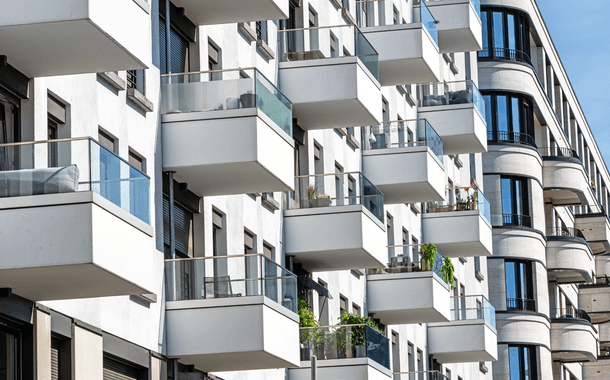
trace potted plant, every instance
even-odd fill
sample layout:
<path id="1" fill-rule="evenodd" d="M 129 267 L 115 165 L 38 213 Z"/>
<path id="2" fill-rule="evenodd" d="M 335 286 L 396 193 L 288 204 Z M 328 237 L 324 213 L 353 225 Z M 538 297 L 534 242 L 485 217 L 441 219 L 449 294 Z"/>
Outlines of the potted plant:
<path id="1" fill-rule="evenodd" d="M 432 270 L 434 267 L 437 251 L 437 247 L 430 243 L 426 243 L 422 245 L 420 252 L 422 256 L 421 261 L 421 269 L 425 271 L 426 270 Z"/>
<path id="2" fill-rule="evenodd" d="M 478 201 L 478 191 L 475 189 L 474 188 L 473 194 L 469 196 L 470 210 L 475 210 L 477 209 Z"/>
<path id="3" fill-rule="evenodd" d="M 318 324 L 313 313 L 310 309 L 307 301 L 299 298 L 298 303 L 299 327 L 306 327 L 300 330 L 300 338 L 301 360 L 306 361 L 311 359 L 311 351 L 314 347 L 315 343 L 315 338 L 318 333 Z"/>
<path id="4" fill-rule="evenodd" d="M 344 312 L 342 316 L 339 319 L 340 325 L 360 325 L 356 326 L 341 328 L 337 333 L 337 346 L 339 352 L 344 351 L 346 357 L 366 357 L 366 326 L 372 327 L 372 328 L 381 333 L 378 327 L 372 319 L 366 315 L 366 317 Z"/>
<path id="5" fill-rule="evenodd" d="M 455 285 L 453 280 L 454 276 L 455 268 L 450 258 L 446 257 L 443 262 L 443 264 L 440 270 L 440 271 L 443 276 L 443 280 L 448 284 L 451 286 L 451 290 L 455 290 Z"/>

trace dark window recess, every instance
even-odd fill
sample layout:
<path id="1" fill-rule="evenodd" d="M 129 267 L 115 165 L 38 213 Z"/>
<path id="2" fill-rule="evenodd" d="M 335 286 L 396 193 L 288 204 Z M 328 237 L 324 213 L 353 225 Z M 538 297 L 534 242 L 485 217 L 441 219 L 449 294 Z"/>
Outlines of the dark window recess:
<path id="1" fill-rule="evenodd" d="M 189 40 L 185 37 L 172 26 L 170 29 L 170 45 L 171 73 L 180 73 L 189 72 L 190 68 L 189 53 Z M 160 64 L 160 68 L 161 74 L 168 74 L 166 46 L 166 24 L 164 18 L 160 18 L 159 25 L 159 42 Z"/>
<path id="2" fill-rule="evenodd" d="M 530 58 L 530 48 L 529 25 L 528 16 L 524 13 L 512 10 L 495 7 L 488 9 L 482 9 L 480 14 L 483 28 L 483 49 L 478 54 L 479 59 L 490 59 L 511 60 L 521 62 L 532 65 Z"/>
<path id="3" fill-rule="evenodd" d="M 139 368 L 117 360 L 111 358 L 105 355 L 103 359 L 103 380 L 139 380 L 141 371 Z"/>
<path id="4" fill-rule="evenodd" d="M 131 151 L 129 151 L 129 163 L 142 172 L 144 172 L 143 158 L 139 156 Z"/>
<path id="5" fill-rule="evenodd" d="M 532 219 L 529 213 L 529 207 L 528 184 L 527 179 L 516 177 L 501 177 L 501 184 L 502 203 L 503 223 L 504 226 L 515 226 L 532 227 Z"/>
<path id="6" fill-rule="evenodd" d="M 116 153 L 116 143 L 115 139 L 108 134 L 100 130 L 98 132 L 98 140 L 100 144 L 110 151 L 114 153 Z"/>
<path id="7" fill-rule="evenodd" d="M 59 372 L 60 362 L 59 355 L 60 357 L 60 341 L 56 338 L 52 338 L 51 343 L 51 380 L 60 380 L 60 376 Z"/>
<path id="8" fill-rule="evenodd" d="M 176 242 L 175 240 L 176 253 L 177 257 L 193 257 L 193 243 L 194 239 L 193 230 L 193 213 L 174 201 L 174 227 Z M 169 198 L 164 195 L 163 204 L 164 238 L 165 254 L 169 259 L 171 254 L 170 249 L 169 213 Z"/>
<path id="9" fill-rule="evenodd" d="M 521 261 L 507 260 L 505 264 L 506 292 L 507 302 L 507 310 L 536 311 L 536 307 L 534 297 L 532 263 L 528 261 Z"/>
<path id="10" fill-rule="evenodd" d="M 512 93 L 508 93 L 484 92 L 483 96 L 486 108 L 487 134 L 488 142 L 495 143 L 512 143 L 523 144 L 536 147 L 534 129 L 533 102 L 529 97 Z"/>
<path id="11" fill-rule="evenodd" d="M 537 374 L 536 349 L 534 346 L 509 346 L 509 360 L 510 380 L 537 380 Z"/>
<path id="12" fill-rule="evenodd" d="M 256 28 L 257 38 L 267 43 L 268 41 L 267 21 L 257 21 L 256 24 Z"/>

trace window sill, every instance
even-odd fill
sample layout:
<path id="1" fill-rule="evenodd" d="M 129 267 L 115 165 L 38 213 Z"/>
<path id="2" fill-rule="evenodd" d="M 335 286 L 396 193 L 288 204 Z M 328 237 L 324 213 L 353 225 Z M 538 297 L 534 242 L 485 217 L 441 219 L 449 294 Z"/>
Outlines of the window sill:
<path id="1" fill-rule="evenodd" d="M 334 130 L 341 136 L 347 136 L 347 128 L 335 128 Z"/>
<path id="2" fill-rule="evenodd" d="M 468 261 L 467 258 L 463 257 L 459 257 L 459 261 L 464 264 L 465 263 Z"/>
<path id="3" fill-rule="evenodd" d="M 475 272 L 475 278 L 476 276 L 477 280 L 482 281 L 486 278 L 485 277 L 482 273 L 481 271 L 477 270 Z"/>
<path id="4" fill-rule="evenodd" d="M 257 37 L 256 32 L 248 23 L 242 22 L 243 23 L 238 23 L 238 29 L 241 34 L 250 42 L 253 42 L 257 40 Z"/>
<path id="5" fill-rule="evenodd" d="M 117 91 L 122 91 L 126 89 L 126 81 L 122 79 L 114 72 L 103 72 L 97 74 L 99 78 L 109 85 L 114 89 Z"/>
<path id="6" fill-rule="evenodd" d="M 338 9 L 340 9 L 342 6 L 341 1 L 339 0 L 331 0 L 331 3 Z"/>
<path id="7" fill-rule="evenodd" d="M 357 149 L 360 147 L 359 143 L 355 137 L 354 135 L 348 134 L 346 137 L 347 144 L 351 146 L 352 148 Z"/>
<path id="8" fill-rule="evenodd" d="M 342 15 L 345 20 L 349 24 L 355 25 L 356 23 L 356 22 L 352 14 L 346 8 L 342 8 Z"/>
<path id="9" fill-rule="evenodd" d="M 414 98 L 412 94 L 407 92 L 405 96 L 407 101 L 412 107 L 416 106 L 417 103 L 415 98 Z"/>
<path id="10" fill-rule="evenodd" d="M 127 91 L 127 98 L 133 102 L 138 108 L 145 112 L 152 112 L 154 109 L 154 104 L 149 100 L 141 93 L 137 90 L 133 88 L 129 88 Z"/>
<path id="11" fill-rule="evenodd" d="M 139 7 L 143 9 L 146 13 L 150 14 L 151 8 L 150 4 L 145 0 L 133 0 Z"/>
<path id="12" fill-rule="evenodd" d="M 278 201 L 273 198 L 273 197 L 268 195 L 267 193 L 263 193 L 261 199 L 262 204 L 266 206 L 268 208 L 273 211 L 275 211 L 280 209 L 280 205 Z"/>
<path id="13" fill-rule="evenodd" d="M 479 365 L 479 370 L 484 374 L 488 373 L 488 367 L 484 364 L 486 363 L 482 362 Z"/>
<path id="14" fill-rule="evenodd" d="M 271 60 L 275 58 L 275 54 L 274 52 L 264 40 L 258 39 L 257 42 L 257 51 L 265 58 L 269 60 Z"/>

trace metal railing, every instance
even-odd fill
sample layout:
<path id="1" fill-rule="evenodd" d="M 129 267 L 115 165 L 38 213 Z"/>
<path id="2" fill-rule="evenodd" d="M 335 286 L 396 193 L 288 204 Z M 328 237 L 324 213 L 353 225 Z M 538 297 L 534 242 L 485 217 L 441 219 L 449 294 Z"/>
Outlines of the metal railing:
<path id="1" fill-rule="evenodd" d="M 494 48 L 484 47 L 483 50 L 478 52 L 478 57 L 484 59 L 499 59 L 508 60 L 525 63 L 531 66 L 533 66 L 529 55 L 525 52 L 518 50 L 506 48 Z"/>
<path id="2" fill-rule="evenodd" d="M 166 301 L 173 301 L 258 296 L 262 295 L 291 311 L 297 313 L 297 277 L 292 273 L 275 262 L 261 254 L 238 255 L 171 259 L 165 260 Z"/>
<path id="3" fill-rule="evenodd" d="M 495 309 L 485 296 L 481 295 L 468 295 L 464 296 L 452 296 L 453 304 L 450 312 L 452 321 L 484 319 L 488 323 L 495 329 L 496 328 Z"/>
<path id="4" fill-rule="evenodd" d="M 568 227 L 552 227 L 547 229 L 547 237 L 569 237 L 585 239 L 584 235 L 580 229 Z"/>
<path id="5" fill-rule="evenodd" d="M 418 107 L 422 107 L 452 105 L 463 104 L 474 104 L 477 109 L 483 118 L 486 119 L 486 111 L 485 102 L 482 95 L 474 82 L 470 80 L 464 81 L 445 82 L 425 84 L 417 84 Z"/>
<path id="6" fill-rule="evenodd" d="M 439 371 L 414 371 L 412 372 L 401 372 L 393 373 L 393 380 L 451 380 Z"/>
<path id="7" fill-rule="evenodd" d="M 257 108 L 268 117 L 279 127 L 291 137 L 293 132 L 292 119 L 292 103 L 274 84 L 255 68 L 230 69 L 170 74 L 161 75 L 161 90 L 162 94 L 161 109 L 162 114 L 198 112 L 209 112 L 234 109 Z"/>
<path id="8" fill-rule="evenodd" d="M 439 202 L 430 202 L 426 203 L 426 210 L 431 213 L 444 212 L 455 212 L 473 210 L 479 210 L 485 219 L 491 224 L 491 214 L 490 203 L 482 191 L 474 184 L 472 186 L 466 187 L 459 187 L 447 188 L 446 191 L 450 193 L 447 201 Z"/>
<path id="9" fill-rule="evenodd" d="M 390 367 L 390 346 L 389 339 L 370 326 L 362 324 L 356 325 L 344 325 L 309 327 L 302 327 L 299 329 L 300 335 L 301 357 L 301 361 L 307 361 L 311 359 L 311 354 L 316 355 L 318 360 L 326 360 L 348 358 L 368 358 L 389 369 Z"/>
<path id="10" fill-rule="evenodd" d="M 585 320 L 591 323 L 591 319 L 587 312 L 581 309 L 578 309 L 572 306 L 561 308 L 554 308 L 550 310 L 550 315 L 551 319 L 558 319 L 563 320 L 578 319 Z"/>
<path id="11" fill-rule="evenodd" d="M 521 144 L 528 145 L 536 148 L 535 138 L 528 134 L 519 132 L 503 131 L 487 131 L 487 138 L 488 142 L 505 142 Z"/>
<path id="12" fill-rule="evenodd" d="M 518 226 L 532 228 L 532 217 L 528 215 L 512 214 L 503 214 L 503 226 Z"/>
<path id="13" fill-rule="evenodd" d="M 575 150 L 570 148 L 550 147 L 543 147 L 538 149 L 542 157 L 566 157 L 579 159 L 578 153 Z"/>
<path id="14" fill-rule="evenodd" d="M 531 311 L 536 312 L 536 301 L 532 299 L 512 298 L 507 298 L 507 310 Z"/>
<path id="15" fill-rule="evenodd" d="M 437 159 L 443 164 L 443 140 L 425 118 L 424 119 L 404 120 L 384 122 L 381 126 L 365 126 L 361 128 L 363 150 L 367 150 L 410 147 L 419 146 L 428 146 Z"/>
<path id="16" fill-rule="evenodd" d="M 150 178 L 131 164 L 90 137 L 75 138 L 0 144 L 0 198 L 84 191 L 93 191 L 146 223 L 150 223 Z"/>
<path id="17" fill-rule="evenodd" d="M 422 272 L 431 271 L 442 279 L 443 277 L 441 270 L 445 257 L 440 251 L 437 251 L 435 259 L 432 263 L 422 259 L 421 259 L 420 251 L 416 249 L 422 245 L 420 244 L 414 245 L 398 245 L 388 246 L 388 254 L 390 261 L 387 268 L 380 268 L 368 269 L 368 274 L 384 274 L 403 273 Z"/>
<path id="18" fill-rule="evenodd" d="M 356 56 L 375 78 L 379 81 L 379 55 L 372 45 L 355 25 L 338 25 L 334 26 L 327 26 L 278 30 L 280 44 L 278 49 L 280 62 L 327 59 L 351 56 Z"/>
<path id="19" fill-rule="evenodd" d="M 384 214 L 383 193 L 372 184 L 368 179 L 358 172 L 342 172 L 338 173 L 320 174 L 299 176 L 295 177 L 295 195 L 298 197 L 295 202 L 291 202 L 289 208 L 312 208 L 357 205 L 362 205 L 366 208 L 383 223 L 384 221 Z"/>

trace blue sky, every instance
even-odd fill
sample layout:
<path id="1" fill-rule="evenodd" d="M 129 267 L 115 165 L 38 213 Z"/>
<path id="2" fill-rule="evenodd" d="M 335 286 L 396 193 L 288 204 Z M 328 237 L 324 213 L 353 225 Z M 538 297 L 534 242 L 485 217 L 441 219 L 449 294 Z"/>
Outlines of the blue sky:
<path id="1" fill-rule="evenodd" d="M 536 0 L 563 64 L 601 151 L 607 164 L 610 165 L 610 74 L 608 70 L 610 66 L 610 1 L 606 0 Z"/>

